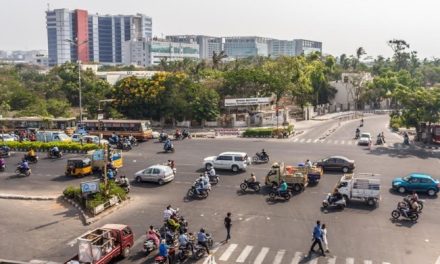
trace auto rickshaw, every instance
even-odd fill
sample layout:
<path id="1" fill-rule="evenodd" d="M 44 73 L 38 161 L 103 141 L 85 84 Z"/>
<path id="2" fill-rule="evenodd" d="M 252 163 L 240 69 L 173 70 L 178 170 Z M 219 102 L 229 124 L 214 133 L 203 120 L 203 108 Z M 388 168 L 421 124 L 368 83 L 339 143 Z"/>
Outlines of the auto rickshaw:
<path id="1" fill-rule="evenodd" d="M 92 174 L 92 170 L 91 159 L 87 158 L 72 158 L 67 160 L 67 163 L 65 175 L 68 176 L 77 176 L 81 177 L 86 175 L 90 175 Z"/>

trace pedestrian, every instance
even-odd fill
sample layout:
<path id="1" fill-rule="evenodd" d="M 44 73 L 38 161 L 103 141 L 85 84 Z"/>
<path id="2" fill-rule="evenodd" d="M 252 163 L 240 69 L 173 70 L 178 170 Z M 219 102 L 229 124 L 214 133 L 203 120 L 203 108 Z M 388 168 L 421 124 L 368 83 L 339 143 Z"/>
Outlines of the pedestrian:
<path id="1" fill-rule="evenodd" d="M 315 245 L 318 244 L 320 251 L 321 249 L 322 256 L 325 256 L 325 253 L 322 246 L 322 231 L 320 222 L 319 219 L 316 223 L 316 225 L 313 230 L 313 236 L 312 240 L 313 242 L 309 252 L 309 256 L 311 256 L 312 251 L 316 251 L 314 249 Z"/>
<path id="2" fill-rule="evenodd" d="M 325 252 L 328 253 L 329 253 L 329 250 L 327 236 L 327 231 L 326 226 L 327 225 L 323 224 L 321 230 L 322 228 L 322 238 L 325 248 Z"/>
<path id="3" fill-rule="evenodd" d="M 229 212 L 228 211 L 227 215 L 224 220 L 224 224 L 227 232 L 227 236 L 225 240 L 225 244 L 226 243 L 231 239 L 230 233 L 230 230 L 232 225 L 231 220 L 231 213 Z"/>

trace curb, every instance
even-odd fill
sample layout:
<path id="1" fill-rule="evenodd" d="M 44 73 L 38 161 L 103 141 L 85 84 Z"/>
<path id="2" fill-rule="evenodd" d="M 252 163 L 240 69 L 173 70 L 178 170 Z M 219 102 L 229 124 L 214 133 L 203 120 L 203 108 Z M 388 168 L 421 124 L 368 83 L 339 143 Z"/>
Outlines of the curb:
<path id="1" fill-rule="evenodd" d="M 0 199 L 5 199 L 24 200 L 36 200 L 43 201 L 52 200 L 56 200 L 61 196 L 28 196 L 24 195 L 8 194 L 4 194 L 0 193 Z"/>
<path id="2" fill-rule="evenodd" d="M 84 225 L 88 225 L 90 224 L 87 219 L 89 219 L 88 218 L 85 213 L 85 212 L 79 204 L 73 200 L 68 198 L 67 197 L 63 195 L 64 196 L 60 196 L 62 199 L 73 206 L 78 210 L 80 214 L 80 218 L 83 224 Z"/>
<path id="3" fill-rule="evenodd" d="M 59 150 L 63 153 L 76 154 L 87 154 L 87 151 L 81 150 Z M 24 148 L 14 148 L 10 147 L 10 151 L 21 152 L 27 152 L 28 150 Z M 36 149 L 35 151 L 39 153 L 46 153 L 49 151 L 46 149 Z"/>

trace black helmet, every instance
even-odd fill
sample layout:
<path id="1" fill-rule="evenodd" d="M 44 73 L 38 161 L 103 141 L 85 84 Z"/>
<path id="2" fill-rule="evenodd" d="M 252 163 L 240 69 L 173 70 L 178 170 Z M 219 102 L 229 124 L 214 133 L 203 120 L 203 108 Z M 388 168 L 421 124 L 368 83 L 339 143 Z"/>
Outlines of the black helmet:
<path id="1" fill-rule="evenodd" d="M 200 230 L 201 233 L 205 233 L 205 231 L 202 227 Z"/>

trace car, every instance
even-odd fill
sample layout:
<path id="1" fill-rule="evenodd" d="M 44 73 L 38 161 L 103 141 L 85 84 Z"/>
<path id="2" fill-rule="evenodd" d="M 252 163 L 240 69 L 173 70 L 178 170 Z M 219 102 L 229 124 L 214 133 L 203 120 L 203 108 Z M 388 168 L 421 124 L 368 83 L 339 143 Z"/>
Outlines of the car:
<path id="1" fill-rule="evenodd" d="M 97 136 L 88 135 L 86 136 L 82 136 L 82 139 L 84 143 L 100 144 L 104 144 L 105 145 L 109 144 L 109 141 L 104 139 L 101 139 Z"/>
<path id="2" fill-rule="evenodd" d="M 371 134 L 366 132 L 364 132 L 360 134 L 360 137 L 358 141 L 358 145 L 369 145 L 371 142 Z"/>
<path id="3" fill-rule="evenodd" d="M 440 187 L 440 183 L 438 179 L 434 179 L 431 175 L 423 173 L 412 173 L 404 177 L 398 178 L 393 179 L 392 184 L 392 189 L 402 194 L 408 191 L 413 192 L 411 191 L 420 192 L 426 192 L 430 196 L 435 196 L 439 191 Z"/>
<path id="4" fill-rule="evenodd" d="M 164 183 L 172 181 L 175 177 L 174 170 L 170 167 L 165 165 L 161 165 L 157 164 L 159 165 L 154 165 L 147 168 L 139 171 L 134 174 L 134 178 L 137 183 L 140 183 L 145 181 L 148 182 L 155 182 L 159 184 L 159 185 L 163 185 Z"/>
<path id="5" fill-rule="evenodd" d="M 206 170 L 212 166 L 216 169 L 222 169 L 231 170 L 234 172 L 242 171 L 246 171 L 247 165 L 251 164 L 251 160 L 245 152 L 224 152 L 216 156 L 212 156 L 204 158 L 203 162 L 203 166 Z"/>
<path id="6" fill-rule="evenodd" d="M 355 169 L 355 161 L 343 156 L 331 156 L 324 159 L 320 160 L 316 162 L 316 166 L 322 167 L 324 171 L 331 171 L 329 170 L 336 171 L 341 171 L 345 173 L 352 171 Z"/>
<path id="7" fill-rule="evenodd" d="M 11 141 L 15 141 L 15 137 L 14 137 L 9 134 L 0 134 L 0 141 L 6 141 L 4 142 Z"/>
<path id="8" fill-rule="evenodd" d="M 71 136 L 72 140 L 72 142 L 80 142 L 82 137 L 82 135 L 80 134 L 74 133 L 76 134 L 74 134 Z"/>

